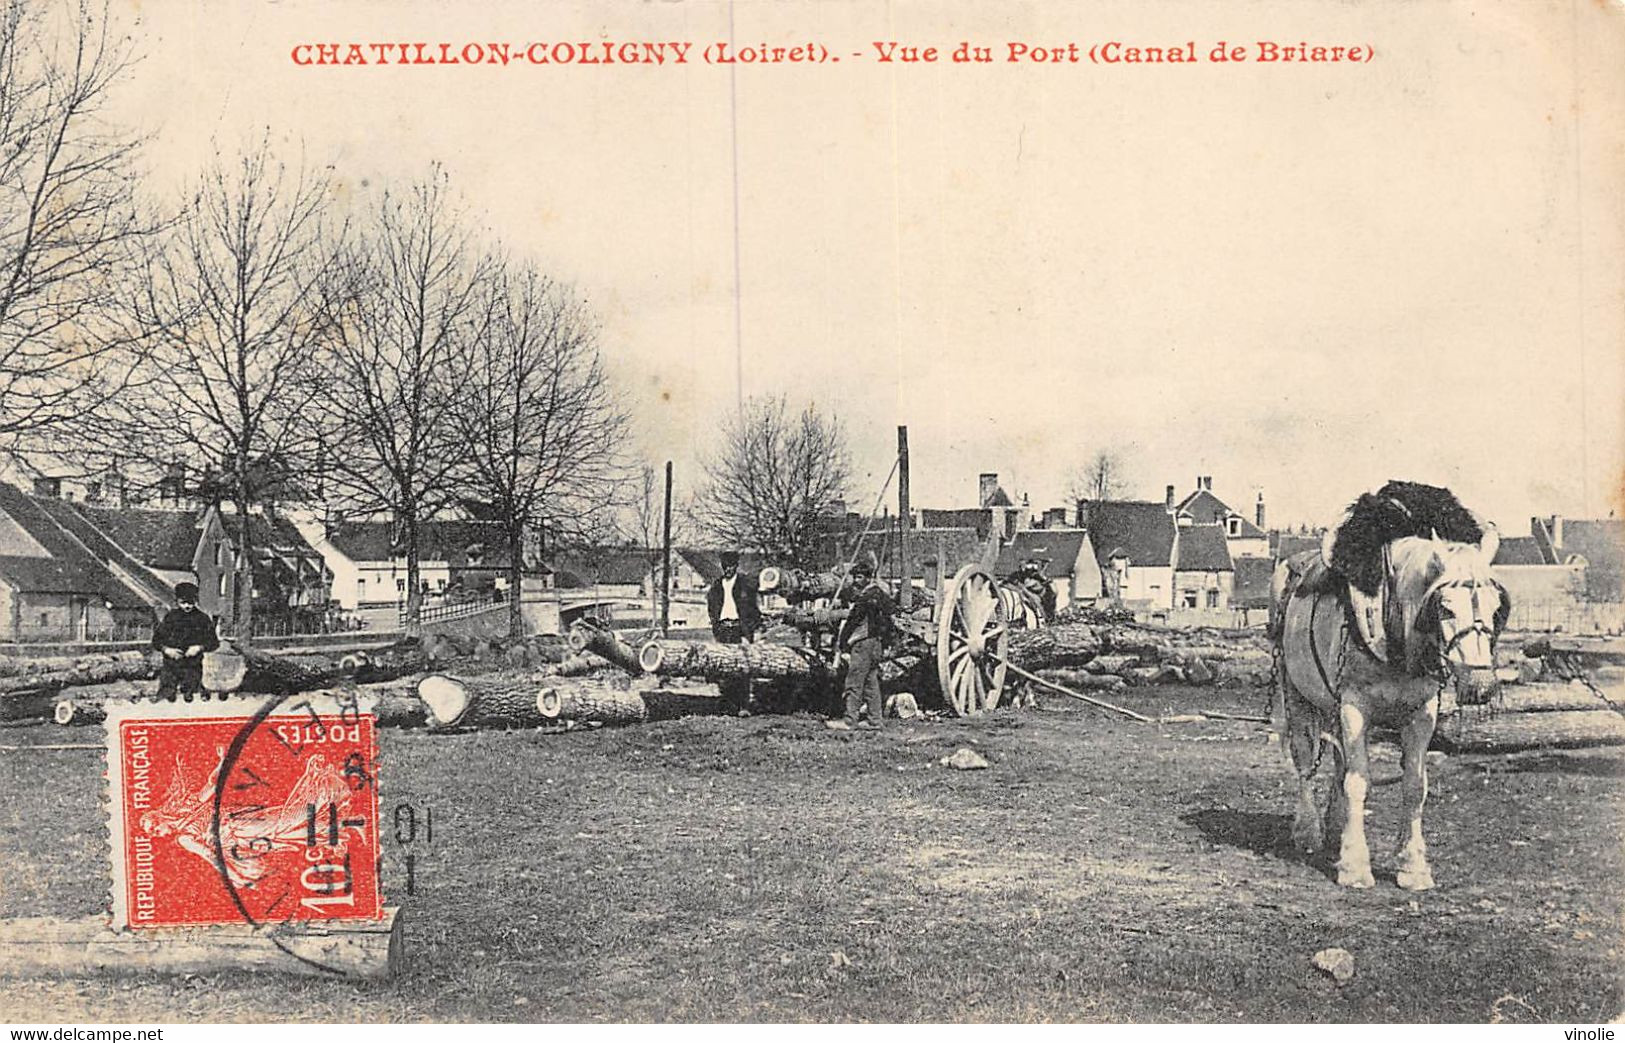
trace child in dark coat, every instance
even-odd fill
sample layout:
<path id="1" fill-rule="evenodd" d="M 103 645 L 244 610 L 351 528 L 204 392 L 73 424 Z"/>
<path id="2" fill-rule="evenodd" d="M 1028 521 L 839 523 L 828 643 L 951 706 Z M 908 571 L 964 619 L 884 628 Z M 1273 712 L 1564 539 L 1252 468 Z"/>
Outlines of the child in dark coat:
<path id="1" fill-rule="evenodd" d="M 189 696 L 202 690 L 202 654 L 218 649 L 219 641 L 213 620 L 197 607 L 198 587 L 191 582 L 182 582 L 175 587 L 177 607 L 165 615 L 153 634 L 152 647 L 162 654 L 157 698 L 173 700 L 177 693 Z"/>

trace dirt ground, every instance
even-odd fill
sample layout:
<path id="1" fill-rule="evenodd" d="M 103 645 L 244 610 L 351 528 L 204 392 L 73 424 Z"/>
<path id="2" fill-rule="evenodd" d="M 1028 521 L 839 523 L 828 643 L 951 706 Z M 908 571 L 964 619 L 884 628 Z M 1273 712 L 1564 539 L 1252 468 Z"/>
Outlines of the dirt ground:
<path id="1" fill-rule="evenodd" d="M 1425 826 L 1439 888 L 1418 896 L 1396 889 L 1391 865 L 1400 805 L 1395 751 L 1378 747 L 1369 822 L 1379 886 L 1366 892 L 1338 889 L 1326 858 L 1303 858 L 1287 842 L 1295 779 L 1264 724 L 1224 721 L 1146 726 L 1065 701 L 966 721 L 891 722 L 881 734 L 828 732 L 814 717 L 696 718 L 622 729 L 444 735 L 391 730 L 382 736 L 384 804 L 433 808 L 434 840 L 416 839 L 414 893 L 407 894 L 402 845 L 386 840 L 386 891 L 403 909 L 408 964 L 397 980 L 373 984 L 242 976 L 5 982 L 0 1019 L 22 1021 L 801 1021 L 1594 1022 L 1620 1016 L 1625 755 L 1616 749 L 1450 757 L 1435 766 Z M 96 751 L 0 752 L 0 916 L 91 914 L 104 908 L 107 884 L 101 810 L 103 755 Z M 1131 690 L 1121 701 L 1146 712 L 1265 712 L 1263 697 L 1249 690 Z M 32 726 L 0 730 L 0 744 L 94 740 L 95 732 Z M 1341 987 L 1310 962 L 1328 946 L 1351 952 L 1356 976 Z M 959 773 L 938 763 L 961 745 L 980 751 L 993 767 Z"/>

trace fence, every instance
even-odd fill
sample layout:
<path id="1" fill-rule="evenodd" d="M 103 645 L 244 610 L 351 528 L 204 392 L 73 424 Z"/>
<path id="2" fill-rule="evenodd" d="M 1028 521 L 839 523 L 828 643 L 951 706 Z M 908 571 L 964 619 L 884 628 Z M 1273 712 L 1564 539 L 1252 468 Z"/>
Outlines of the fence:
<path id="1" fill-rule="evenodd" d="M 426 623 L 442 620 L 466 617 L 506 603 L 504 592 L 499 590 L 492 597 L 455 601 L 445 601 L 435 604 L 425 603 L 420 606 L 419 623 Z M 399 609 L 399 622 L 404 626 L 407 622 L 408 613 L 405 604 L 401 603 Z"/>

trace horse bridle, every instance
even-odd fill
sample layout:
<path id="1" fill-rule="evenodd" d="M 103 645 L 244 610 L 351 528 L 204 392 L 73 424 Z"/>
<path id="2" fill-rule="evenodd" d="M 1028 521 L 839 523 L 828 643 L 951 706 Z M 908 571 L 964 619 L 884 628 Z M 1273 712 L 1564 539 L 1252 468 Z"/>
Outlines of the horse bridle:
<path id="1" fill-rule="evenodd" d="M 1446 589 L 1468 588 L 1471 593 L 1471 625 L 1462 627 L 1446 642 L 1441 643 L 1439 654 L 1441 666 L 1449 667 L 1448 657 L 1468 635 L 1477 633 L 1482 634 L 1493 643 L 1496 635 L 1493 626 L 1481 618 L 1480 591 L 1487 586 L 1493 585 L 1471 579 L 1440 582 L 1429 590 L 1426 597 L 1431 598 L 1438 597 Z"/>

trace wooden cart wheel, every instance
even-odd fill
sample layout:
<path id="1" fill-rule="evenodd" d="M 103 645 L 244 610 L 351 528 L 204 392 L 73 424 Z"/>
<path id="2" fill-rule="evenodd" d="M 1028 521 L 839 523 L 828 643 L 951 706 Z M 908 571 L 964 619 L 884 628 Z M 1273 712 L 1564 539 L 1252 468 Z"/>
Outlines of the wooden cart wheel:
<path id="1" fill-rule="evenodd" d="M 977 715 L 996 706 L 1004 683 L 1009 621 L 1006 608 L 991 573 L 977 564 L 965 565 L 947 586 L 939 611 L 936 648 L 940 683 L 945 702 L 957 716 Z"/>

